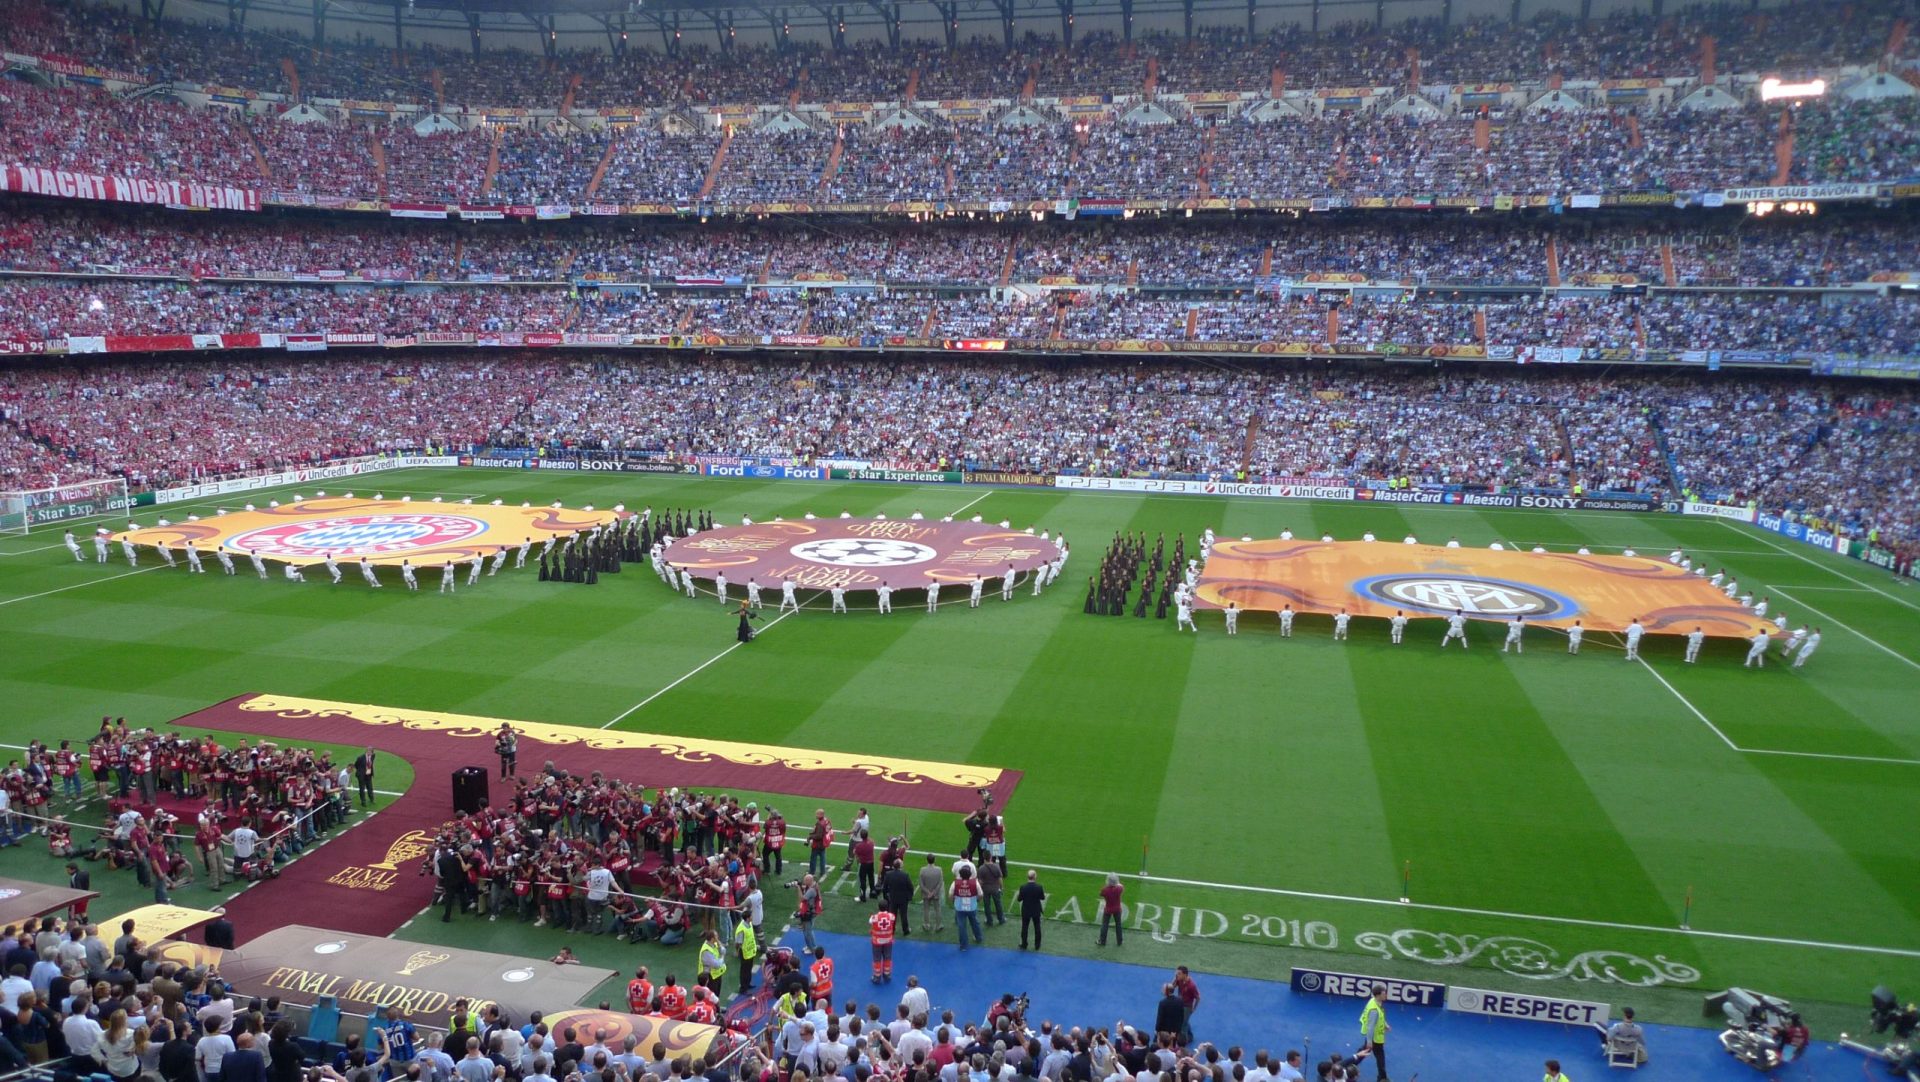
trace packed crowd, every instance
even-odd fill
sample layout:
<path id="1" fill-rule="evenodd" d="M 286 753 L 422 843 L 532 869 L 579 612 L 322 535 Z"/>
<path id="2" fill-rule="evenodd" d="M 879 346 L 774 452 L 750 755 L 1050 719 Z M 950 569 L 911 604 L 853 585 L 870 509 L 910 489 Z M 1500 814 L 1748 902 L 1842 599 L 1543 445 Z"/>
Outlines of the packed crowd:
<path id="1" fill-rule="evenodd" d="M 380 126 L 359 120 L 301 123 L 188 106 L 166 97 L 119 99 L 97 90 L 56 90 L 0 80 L 0 157 L 27 165 L 226 183 L 270 192 L 404 203 L 605 202 L 742 207 L 771 202 L 1025 201 L 1056 198 L 1170 200 L 1205 197 L 1255 200 L 1712 190 L 1776 180 L 1777 113 L 1757 107 L 1717 112 L 1518 114 L 1495 117 L 1481 149 L 1472 116 L 1394 117 L 1339 111 L 1271 123 L 1181 120 L 1165 125 L 1106 122 L 1086 129 L 1062 122 L 1015 128 L 941 122 L 910 130 L 741 130 L 725 143 L 717 133 L 673 134 L 640 123 L 601 133 L 573 132 L 567 124 L 417 134 L 408 118 Z M 1790 179 L 1800 182 L 1897 181 L 1920 170 L 1920 106 L 1894 101 L 1806 107 L 1801 113 L 1806 145 L 1795 152 Z"/>
<path id="2" fill-rule="evenodd" d="M 1008 45 L 969 36 L 989 27 L 971 23 L 953 52 L 926 42 L 906 42 L 898 50 L 867 42 L 836 50 L 784 37 L 778 49 L 740 41 L 724 52 L 686 40 L 674 55 L 662 55 L 637 41 L 620 57 L 601 50 L 474 52 L 415 43 L 396 50 L 391 40 L 328 41 L 323 49 L 287 30 L 235 32 L 223 24 L 171 19 L 148 21 L 106 5 L 60 6 L 44 0 L 9 0 L 0 10 L 0 47 L 27 54 L 78 57 L 146 79 L 211 83 L 286 94 L 293 90 L 281 61 L 292 60 L 303 96 L 530 107 L 557 107 L 574 75 L 580 78 L 577 105 L 612 105 L 774 102 L 796 95 L 807 101 L 898 101 L 917 70 L 922 99 L 1013 97 L 1029 86 L 1040 96 L 1139 93 L 1152 66 L 1161 89 L 1265 91 L 1278 67 L 1292 87 L 1406 86 L 1416 55 L 1422 84 L 1510 82 L 1559 74 L 1569 79 L 1696 75 L 1702 34 L 1715 37 L 1720 70 L 1797 72 L 1881 60 L 1894 40 L 1895 7 L 1859 4 L 1839 10 L 1810 2 L 1770 9 L 1763 18 L 1736 7 L 1701 7 L 1681 13 L 1626 12 L 1584 22 L 1550 10 L 1524 21 L 1414 19 L 1387 25 L 1360 20 L 1311 30 L 1291 23 L 1256 35 L 1224 26 L 1199 27 L 1193 37 L 1141 33 L 1128 42 L 1111 33 L 1079 33 L 1067 49 L 1055 38 L 1026 33 Z M 1910 39 L 1895 60 L 1917 55 Z"/>
<path id="3" fill-rule="evenodd" d="M 1855 285 L 1889 272 L 1920 272 L 1920 227 L 1902 218 L 1837 214 L 1813 219 L 1713 219 L 1690 225 L 1650 223 L 1642 219 L 1542 224 L 1533 219 L 1326 214 L 1236 219 L 994 223 L 951 219 L 916 228 L 844 222 L 729 224 L 587 219 L 471 226 L 400 219 L 200 215 L 0 200 L 0 270 L 212 278 L 354 275 L 377 280 L 454 280 L 477 276 L 554 283 L 583 278 L 636 282 L 692 278 L 758 282 L 839 280 L 895 284 L 987 286 L 1073 278 L 1078 283 L 1168 288 L 1254 285 L 1258 281 L 1364 280 L 1475 286 L 1548 284 L 1551 243 L 1563 286 L 1622 281 L 1663 286 L 1670 258 L 1674 285 Z"/>
<path id="4" fill-rule="evenodd" d="M 1920 337 L 1920 301 L 1903 295 L 1663 294 L 1640 298 L 1574 296 L 1472 298 L 1434 293 L 1387 298 L 1263 290 L 1224 298 L 1095 292 L 1007 293 L 836 292 L 828 289 L 678 290 L 588 290 L 502 285 L 376 285 L 187 283 L 126 278 L 0 277 L 0 339 L 43 341 L 69 336 L 270 333 L 376 333 L 399 339 L 430 333 L 613 332 L 647 335 L 702 331 L 725 335 L 851 334 L 1101 342 L 1115 340 L 1282 345 L 1297 351 L 1406 352 L 1441 347 L 1712 351 L 1751 350 L 1861 356 L 1909 356 Z"/>
<path id="5" fill-rule="evenodd" d="M 146 365 L 9 371 L 0 395 L 0 428 L 9 438 L 0 444 L 0 487 L 38 487 L 104 476 L 121 476 L 137 487 L 160 487 L 225 474 L 286 468 L 335 458 L 390 450 L 483 443 L 538 397 L 552 369 L 512 361 L 446 364 L 400 363 L 285 364 L 260 362 L 213 366 Z"/>
<path id="6" fill-rule="evenodd" d="M 1913 451 L 1920 438 L 1920 399 L 1904 389 L 1864 388 L 1786 378 L 1601 377 L 1583 373 L 1383 372 L 1348 367 L 1230 371 L 1190 362 L 883 365 L 857 362 L 740 361 L 672 354 L 653 357 L 356 360 L 210 367 L 196 362 L 10 369 L 0 389 L 0 487 L 28 487 L 116 474 L 139 486 L 377 451 L 492 444 L 661 452 L 858 458 L 900 468 L 1315 478 L 1348 484 L 1381 481 L 1572 489 L 1753 501 L 1903 541 L 1920 538 Z"/>

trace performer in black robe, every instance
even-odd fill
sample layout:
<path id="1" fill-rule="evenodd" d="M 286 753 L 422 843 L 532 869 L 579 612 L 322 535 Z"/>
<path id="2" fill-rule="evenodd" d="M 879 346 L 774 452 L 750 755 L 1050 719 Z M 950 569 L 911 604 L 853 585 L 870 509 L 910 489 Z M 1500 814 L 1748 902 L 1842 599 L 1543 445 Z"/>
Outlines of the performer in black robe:
<path id="1" fill-rule="evenodd" d="M 1097 590 L 1094 578 L 1090 575 L 1088 592 L 1083 610 L 1084 614 L 1096 614 L 1096 607 Z"/>
<path id="2" fill-rule="evenodd" d="M 737 612 L 739 619 L 737 634 L 737 640 L 741 643 L 751 642 L 756 634 L 749 621 L 760 619 L 759 615 L 752 611 L 748 603 L 743 599 Z"/>

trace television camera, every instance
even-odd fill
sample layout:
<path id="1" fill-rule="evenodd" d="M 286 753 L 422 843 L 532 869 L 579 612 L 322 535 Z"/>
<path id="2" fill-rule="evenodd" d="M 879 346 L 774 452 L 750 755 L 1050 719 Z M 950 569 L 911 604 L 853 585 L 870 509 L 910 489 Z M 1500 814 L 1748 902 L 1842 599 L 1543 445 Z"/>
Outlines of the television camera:
<path id="1" fill-rule="evenodd" d="M 1920 1030 L 1920 1008 L 1913 1004 L 1902 1006 L 1893 990 L 1883 985 L 1873 989 L 1869 1025 L 1871 1041 L 1841 1033 L 1839 1044 L 1888 1064 L 1890 1075 L 1920 1082 L 1920 1047 L 1914 1040 L 1916 1032 Z"/>
<path id="2" fill-rule="evenodd" d="M 1737 1060 L 1763 1072 L 1772 1071 L 1780 1066 L 1790 1042 L 1786 1032 L 1789 1026 L 1798 1024 L 1798 1017 L 1787 1000 L 1740 988 L 1731 988 L 1707 1001 L 1710 1010 L 1717 1004 L 1726 1021 L 1726 1028 L 1718 1038 L 1724 1050 Z"/>

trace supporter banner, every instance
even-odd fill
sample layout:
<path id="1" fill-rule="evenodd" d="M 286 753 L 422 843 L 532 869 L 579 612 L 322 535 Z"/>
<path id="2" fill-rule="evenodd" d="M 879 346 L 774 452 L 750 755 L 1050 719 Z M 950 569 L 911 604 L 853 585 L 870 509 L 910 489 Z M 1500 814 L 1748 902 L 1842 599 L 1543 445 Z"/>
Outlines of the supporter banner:
<path id="1" fill-rule="evenodd" d="M 326 335 L 314 333 L 286 334 L 283 339 L 285 350 L 297 352 L 325 351 L 327 347 Z"/>
<path id="2" fill-rule="evenodd" d="M 567 219 L 572 216 L 572 207 L 567 204 L 556 204 L 552 205 L 535 205 L 535 218 L 542 220 L 558 220 Z"/>
<path id="3" fill-rule="evenodd" d="M 612 333 L 580 333 L 570 332 L 563 334 L 563 344 L 570 346 L 615 346 L 626 345 L 627 335 Z"/>
<path id="4" fill-rule="evenodd" d="M 1446 994 L 1446 1008 L 1451 1011 L 1544 1022 L 1592 1026 L 1605 1025 L 1611 1014 L 1611 1004 L 1469 988 L 1454 985 Z"/>
<path id="5" fill-rule="evenodd" d="M 1682 504 L 1682 514 L 1690 516 L 1703 516 L 1720 518 L 1750 523 L 1755 521 L 1756 513 L 1754 508 L 1689 501 Z"/>
<path id="6" fill-rule="evenodd" d="M 1036 473 L 999 471 L 968 471 L 961 476 L 964 483 L 977 484 L 1051 486 L 1053 482 L 1053 475 Z"/>
<path id="7" fill-rule="evenodd" d="M 348 333 L 339 333 L 329 332 L 324 335 L 328 345 L 379 345 L 380 338 L 379 334 L 362 332 Z"/>
<path id="8" fill-rule="evenodd" d="M 41 354 L 55 351 L 55 342 L 43 339 L 0 337 L 0 355 L 17 354 Z M 61 342 L 60 351 L 64 352 L 64 342 Z"/>
<path id="9" fill-rule="evenodd" d="M 481 206 L 461 204 L 458 209 L 458 216 L 466 220 L 503 220 L 506 216 L 506 206 Z"/>
<path id="10" fill-rule="evenodd" d="M 1195 495 L 1337 500 L 1355 499 L 1355 489 L 1346 486 L 1311 484 L 1277 484 L 1208 480 L 1094 477 L 1074 475 L 1058 475 L 1053 480 L 1053 487 L 1073 490 L 1127 492 L 1150 494 Z"/>
<path id="11" fill-rule="evenodd" d="M 915 483 L 962 483 L 964 479 L 962 473 L 950 471 L 924 471 L 881 469 L 836 469 L 829 470 L 829 478 L 835 480 L 891 481 Z"/>
<path id="12" fill-rule="evenodd" d="M 1818 201 L 1876 198 L 1880 192 L 1880 185 L 1862 183 L 1828 184 L 1735 188 L 1727 189 L 1723 194 L 1726 202 L 1735 203 L 1794 201 Z"/>
<path id="13" fill-rule="evenodd" d="M 0 165 L 0 190 L 63 198 L 146 204 L 202 209 L 256 211 L 260 210 L 260 197 L 257 191 L 229 186 L 204 184 L 184 181 L 96 174 L 24 165 Z"/>
<path id="14" fill-rule="evenodd" d="M 425 332 L 417 336 L 418 340 L 421 344 L 434 345 L 473 345 L 477 337 L 471 333 L 459 332 Z"/>
<path id="15" fill-rule="evenodd" d="M 153 504 L 165 504 L 229 493 L 262 489 L 403 468 L 455 466 L 460 461 L 451 455 L 389 455 L 342 460 L 322 465 L 246 476 L 158 490 L 153 493 Z"/>
<path id="16" fill-rule="evenodd" d="M 526 332 L 520 335 L 521 344 L 528 347 L 550 347 L 562 345 L 564 341 L 563 334 L 555 332 Z"/>
<path id="17" fill-rule="evenodd" d="M 388 209 L 391 217 L 400 218 L 435 219 L 444 220 L 449 218 L 451 208 L 442 204 L 391 203 Z"/>
<path id="18" fill-rule="evenodd" d="M 595 202 L 573 208 L 575 213 L 587 216 L 618 216 L 621 212 L 621 205 L 616 203 L 601 203 Z"/>
<path id="19" fill-rule="evenodd" d="M 1375 986 L 1384 986 L 1386 1002 L 1437 1008 L 1444 1006 L 1447 986 L 1439 983 L 1362 975 L 1297 967 L 1291 969 L 1291 987 L 1294 992 L 1363 999 L 1370 997 Z"/>

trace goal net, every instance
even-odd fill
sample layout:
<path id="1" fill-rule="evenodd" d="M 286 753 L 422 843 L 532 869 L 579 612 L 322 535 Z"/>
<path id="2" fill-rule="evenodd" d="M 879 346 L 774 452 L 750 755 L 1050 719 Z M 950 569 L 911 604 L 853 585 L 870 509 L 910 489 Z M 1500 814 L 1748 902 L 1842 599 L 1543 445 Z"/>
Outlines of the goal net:
<path id="1" fill-rule="evenodd" d="M 132 504 L 124 478 L 107 478 L 41 489 L 0 491 L 0 533 L 27 533 L 34 529 L 66 524 L 65 528 L 72 528 L 82 520 L 101 518 L 113 521 L 121 520 Z"/>

